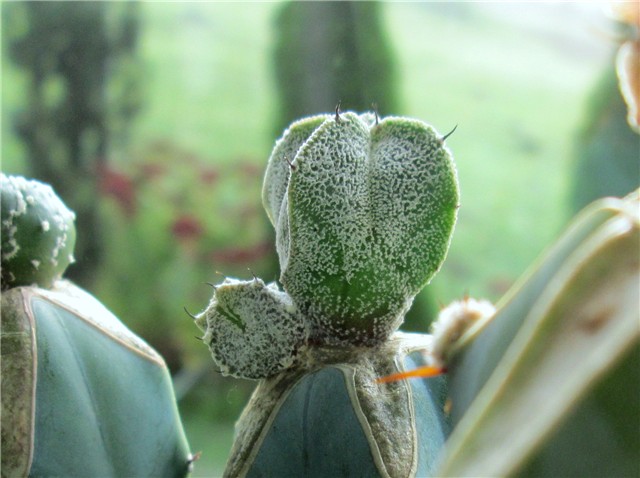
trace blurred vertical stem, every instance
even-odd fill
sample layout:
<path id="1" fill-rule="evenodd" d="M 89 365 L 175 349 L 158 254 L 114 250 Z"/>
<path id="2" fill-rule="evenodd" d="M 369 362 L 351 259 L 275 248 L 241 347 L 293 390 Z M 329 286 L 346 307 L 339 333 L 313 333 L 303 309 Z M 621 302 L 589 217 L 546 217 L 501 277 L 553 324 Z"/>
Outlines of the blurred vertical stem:
<path id="1" fill-rule="evenodd" d="M 274 126 L 278 133 L 293 120 L 323 111 L 329 111 L 341 99 L 343 110 L 368 111 L 373 103 L 377 103 L 382 114 L 397 113 L 398 106 L 396 73 L 393 54 L 384 31 L 381 12 L 384 6 L 377 2 L 287 2 L 280 8 L 276 21 L 276 38 L 274 56 L 275 75 L 280 107 L 279 117 Z"/>
<path id="2" fill-rule="evenodd" d="M 90 286 L 102 255 L 101 228 L 98 212 L 99 173 L 107 161 L 112 113 L 123 119 L 130 119 L 137 105 L 134 88 L 121 88 L 120 95 L 112 98 L 113 88 L 109 89 L 112 73 L 121 69 L 119 63 L 130 57 L 135 48 L 137 35 L 137 21 L 134 7 L 98 2 L 77 3 L 57 2 L 21 2 L 4 6 L 3 22 L 10 59 L 26 74 L 28 89 L 25 95 L 26 106 L 20 116 L 13 119 L 16 130 L 26 147 L 29 175 L 53 185 L 67 204 L 76 212 L 78 228 L 85 232 L 76 246 L 77 265 L 70 269 L 68 275 L 83 286 Z"/>

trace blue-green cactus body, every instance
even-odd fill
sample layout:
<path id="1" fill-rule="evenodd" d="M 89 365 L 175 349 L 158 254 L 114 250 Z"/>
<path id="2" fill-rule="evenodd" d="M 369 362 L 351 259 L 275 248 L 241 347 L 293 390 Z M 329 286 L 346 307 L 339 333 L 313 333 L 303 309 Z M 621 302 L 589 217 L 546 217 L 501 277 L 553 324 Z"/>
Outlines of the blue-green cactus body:
<path id="1" fill-rule="evenodd" d="M 623 200 L 610 198 L 596 202 L 582 212 L 534 271 L 512 291 L 493 317 L 462 338 L 453 349 L 448 369 L 454 430 L 448 443 L 438 473 L 443 476 L 636 476 L 640 459 L 640 316 L 640 203 L 637 191 Z M 497 444 L 501 438 L 508 435 L 508 441 Z"/>
<path id="2" fill-rule="evenodd" d="M 443 375 L 426 379 L 412 379 L 407 381 L 412 390 L 413 405 L 416 415 L 416 444 L 418 453 L 415 477 L 423 477 L 434 476 L 435 469 L 445 442 L 450 432 L 450 422 L 448 413 L 446 409 L 447 391 L 446 377 Z M 426 365 L 424 352 L 413 352 L 405 357 L 404 370 L 413 370 L 421 366 Z"/>
<path id="3" fill-rule="evenodd" d="M 50 186 L 34 180 L 27 180 L 23 177 L 0 174 L 1 205 L 2 261 L 2 289 L 33 284 L 46 288 L 51 286 L 74 260 L 73 253 L 75 242 L 75 214 L 66 207 Z"/>
<path id="4" fill-rule="evenodd" d="M 464 353 L 458 353 L 450 367 L 450 383 L 456 399 L 452 409 L 452 419 L 455 424 L 460 420 L 503 358 L 509 346 L 520 331 L 525 321 L 545 290 L 554 291 L 548 286 L 566 265 L 567 259 L 585 242 L 608 222 L 614 220 L 624 208 L 623 204 L 619 199 L 608 198 L 592 204 L 583 210 L 575 219 L 564 234 L 529 273 L 504 298 L 498 314 L 485 324 L 478 338 L 464 347 Z M 554 294 L 561 298 L 560 290 L 556 288 Z"/>
<path id="5" fill-rule="evenodd" d="M 378 122 L 374 115 L 345 113 L 340 116 L 314 117 L 294 123 L 275 147 L 266 173 L 263 198 L 268 214 L 275 226 L 284 288 L 311 324 L 311 337 L 321 342 L 371 344 L 384 340 L 399 326 L 414 297 L 438 270 L 446 254 L 457 213 L 458 193 L 456 174 L 452 159 L 441 138 L 431 127 L 417 120 L 389 117 Z"/>
<path id="6" fill-rule="evenodd" d="M 379 474 L 366 436 L 359 421 L 346 385 L 344 372 L 338 368 L 328 367 L 303 377 L 292 389 L 274 419 L 263 441 L 247 476 L 304 476 L 308 477 L 347 476 L 375 476 Z M 335 458 L 343 455 L 344 450 L 349 450 L 348 456 L 341 460 Z"/>
<path id="7" fill-rule="evenodd" d="M 225 475 L 230 476 L 300 476 L 315 477 L 386 476 L 421 477 L 433 472 L 440 448 L 446 439 L 449 427 L 444 408 L 446 390 L 443 376 L 426 380 L 402 381 L 385 384 L 376 382 L 379 376 L 422 365 L 427 360 L 429 337 L 396 334 L 380 348 L 364 349 L 315 349 L 307 351 L 305 367 L 295 368 L 260 383 L 237 426 L 238 435 Z"/>
<path id="8" fill-rule="evenodd" d="M 3 445 L 2 468 L 11 476 L 52 476 L 95 476 L 110 477 L 139 476 L 178 477 L 187 475 L 191 459 L 174 398 L 170 377 L 163 359 L 143 341 L 133 334 L 95 299 L 70 283 L 59 280 L 51 290 L 29 287 L 14 288 L 2 293 L 2 390 L 2 441 Z"/>

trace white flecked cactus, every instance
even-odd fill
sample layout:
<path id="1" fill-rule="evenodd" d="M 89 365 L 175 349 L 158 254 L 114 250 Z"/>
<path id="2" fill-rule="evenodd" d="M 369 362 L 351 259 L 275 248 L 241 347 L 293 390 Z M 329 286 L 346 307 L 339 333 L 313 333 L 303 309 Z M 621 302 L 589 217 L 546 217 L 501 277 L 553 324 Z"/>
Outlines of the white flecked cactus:
<path id="1" fill-rule="evenodd" d="M 340 342 L 370 344 L 384 340 L 399 326 L 414 297 L 436 272 L 444 260 L 455 221 L 458 204 L 458 188 L 453 161 L 440 136 L 429 126 L 417 120 L 390 117 L 378 122 L 372 114 L 346 113 L 340 116 L 313 117 L 294 123 L 277 144 L 270 159 L 264 186 L 264 204 L 276 229 L 283 285 L 310 323 L 312 338 L 322 342 Z"/>
<path id="2" fill-rule="evenodd" d="M 291 366 L 299 349 L 304 343 L 306 336 L 305 325 L 288 295 L 278 290 L 276 284 L 266 284 L 258 278 L 251 281 L 242 281 L 227 279 L 218 286 L 206 312 L 200 315 L 196 321 L 197 325 L 206 331 L 203 341 L 210 344 L 214 360 L 223 374 L 246 378 L 257 379 L 272 375 Z"/>
<path id="3" fill-rule="evenodd" d="M 75 243 L 75 214 L 66 207 L 50 186 L 35 180 L 28 180 L 23 177 L 0 174 L 1 205 L 2 259 L 2 289 L 25 285 L 35 284 L 48 289 L 62 274 L 73 260 L 73 250 Z"/>
<path id="4" fill-rule="evenodd" d="M 337 113 L 333 115 L 312 116 L 293 123 L 276 144 L 268 164 L 263 187 L 263 203 L 276 232 L 277 251 L 280 259 L 282 292 L 257 280 L 249 283 L 227 281 L 217 288 L 208 309 L 198 316 L 197 324 L 205 331 L 204 341 L 211 347 L 214 359 L 223 373 L 250 378 L 266 377 L 284 369 L 301 345 L 374 345 L 385 341 L 400 325 L 415 296 L 439 269 L 446 255 L 457 214 L 459 198 L 455 166 L 442 137 L 430 126 L 418 120 L 396 117 L 378 118 L 376 114 Z M 273 306 L 267 307 L 257 304 L 268 295 Z M 270 348 L 260 346 L 270 337 Z M 221 311 L 221 303 L 226 304 L 228 314 Z M 296 332 L 282 333 L 289 326 Z M 283 347 L 278 354 L 270 349 Z"/>

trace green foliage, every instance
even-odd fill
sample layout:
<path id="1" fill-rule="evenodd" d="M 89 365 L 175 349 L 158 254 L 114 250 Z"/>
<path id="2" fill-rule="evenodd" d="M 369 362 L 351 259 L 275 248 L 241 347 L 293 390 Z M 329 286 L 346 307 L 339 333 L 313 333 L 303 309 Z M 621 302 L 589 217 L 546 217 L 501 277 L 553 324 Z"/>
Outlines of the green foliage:
<path id="1" fill-rule="evenodd" d="M 274 54 L 274 64 L 279 98 L 280 112 L 276 127 L 278 132 L 295 119 L 328 110 L 341 99 L 344 108 L 359 111 L 370 109 L 372 103 L 378 103 L 381 112 L 398 111 L 398 102 L 394 58 L 385 33 L 381 13 L 383 6 L 380 2 L 287 2 L 281 7 L 276 20 L 276 44 Z"/>
<path id="2" fill-rule="evenodd" d="M 2 290 L 18 286 L 36 284 L 41 287 L 48 288 L 62 275 L 70 263 L 74 262 L 73 253 L 76 235 L 74 222 L 75 216 L 58 197 L 50 186 L 34 180 L 27 180 L 20 176 L 7 176 L 0 173 L 2 253 Z"/>
<path id="3" fill-rule="evenodd" d="M 191 458 L 176 406 L 169 374 L 162 358 L 144 342 L 133 334 L 92 296 L 68 282 L 58 281 L 50 291 L 29 286 L 14 288 L 2 293 L 2 447 L 2 475 L 39 476 L 186 476 L 190 467 Z"/>
<path id="4" fill-rule="evenodd" d="M 449 373 L 454 431 L 445 448 L 445 456 L 438 474 L 444 476 L 480 475 L 497 476 L 633 476 L 640 458 L 640 387 L 638 383 L 640 339 L 638 307 L 640 286 L 640 224 L 638 192 L 622 201 L 611 199 L 595 203 L 582 213 L 534 271 L 507 298 L 494 317 L 472 330 L 454 347 Z"/>

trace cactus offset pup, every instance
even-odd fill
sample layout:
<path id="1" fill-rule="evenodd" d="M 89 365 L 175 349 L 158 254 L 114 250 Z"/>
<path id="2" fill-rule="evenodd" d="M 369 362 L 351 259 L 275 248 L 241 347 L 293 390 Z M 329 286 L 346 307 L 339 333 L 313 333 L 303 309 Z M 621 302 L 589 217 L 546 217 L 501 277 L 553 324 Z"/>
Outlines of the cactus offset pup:
<path id="1" fill-rule="evenodd" d="M 73 251 L 75 243 L 75 214 L 66 207 L 50 186 L 34 180 L 28 180 L 22 177 L 0 174 L 1 204 L 1 232 L 2 290 L 35 284 L 43 288 L 50 288 L 73 261 Z"/>

